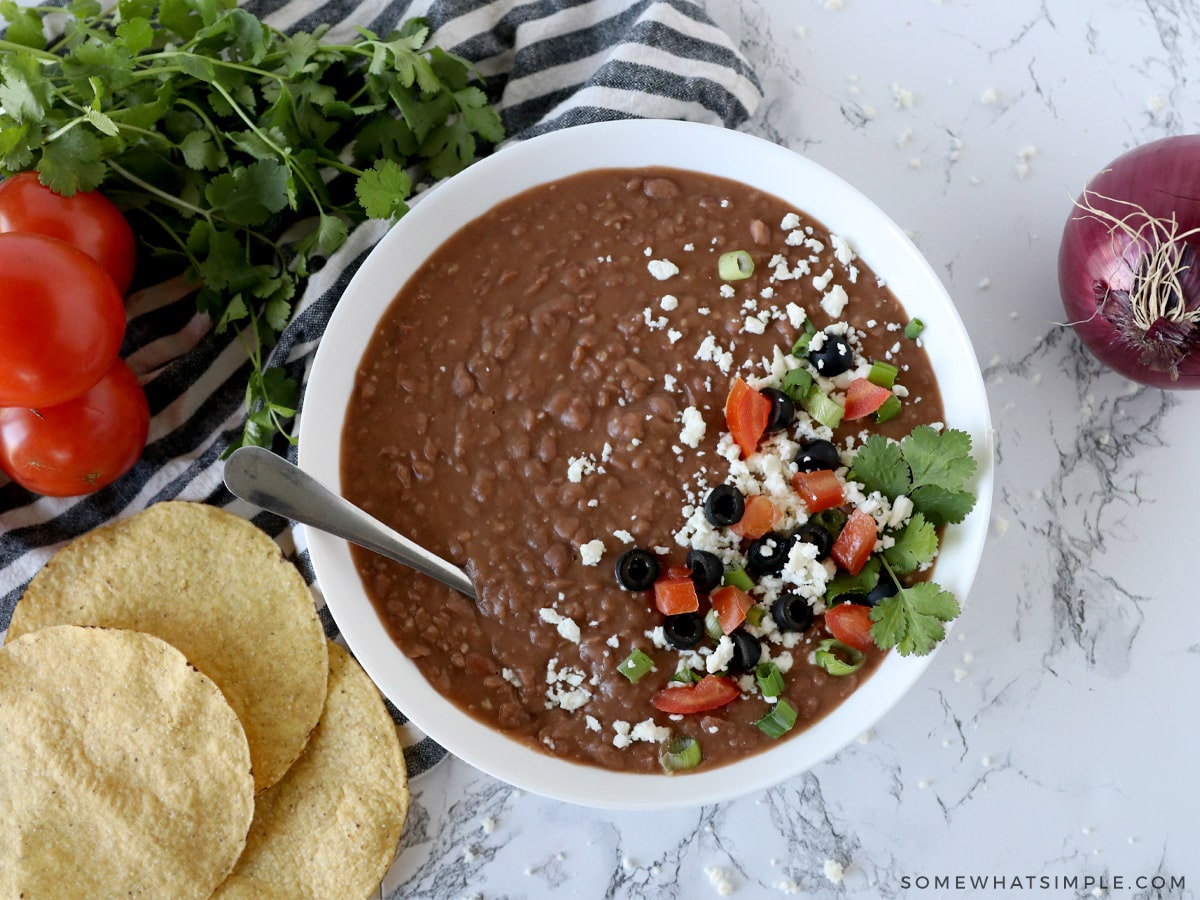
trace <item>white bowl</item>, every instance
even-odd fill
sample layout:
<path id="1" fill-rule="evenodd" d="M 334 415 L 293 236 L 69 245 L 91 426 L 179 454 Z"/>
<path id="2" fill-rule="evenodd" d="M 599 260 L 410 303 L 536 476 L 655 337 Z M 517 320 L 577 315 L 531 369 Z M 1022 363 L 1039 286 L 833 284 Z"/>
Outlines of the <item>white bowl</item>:
<path id="1" fill-rule="evenodd" d="M 329 485 L 340 485 L 340 437 L 356 371 L 374 327 L 403 284 L 433 250 L 465 224 L 499 202 L 536 185 L 593 168 L 659 166 L 696 170 L 733 179 L 775 195 L 851 241 L 861 259 L 886 281 L 909 314 L 930 323 L 924 342 L 938 378 L 948 424 L 971 434 L 980 469 L 972 487 L 979 500 L 964 523 L 949 528 L 934 574 L 939 585 L 966 601 L 986 537 L 992 486 L 992 439 L 986 392 L 974 352 L 955 306 L 929 265 L 901 230 L 861 193 L 823 168 L 785 148 L 739 132 L 678 121 L 634 120 L 573 127 L 505 148 L 435 188 L 386 234 L 352 279 L 334 313 L 317 352 L 305 396 L 299 431 L 299 465 Z M 540 795 L 592 807 L 650 810 L 712 803 L 766 788 L 817 765 L 873 726 L 915 683 L 932 660 L 889 654 L 875 674 L 824 719 L 757 755 L 713 770 L 673 777 L 611 771 L 555 759 L 481 724 L 441 697 L 390 639 L 367 595 L 344 542 L 309 529 L 306 534 L 314 569 L 329 608 L 349 646 L 385 695 L 423 730 L 459 758 L 505 782 Z"/>

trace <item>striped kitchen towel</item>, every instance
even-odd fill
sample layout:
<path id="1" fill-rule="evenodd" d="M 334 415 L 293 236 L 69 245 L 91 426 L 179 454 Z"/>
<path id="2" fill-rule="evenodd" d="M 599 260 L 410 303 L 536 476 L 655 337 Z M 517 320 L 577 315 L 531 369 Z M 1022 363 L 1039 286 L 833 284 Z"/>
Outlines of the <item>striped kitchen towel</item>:
<path id="1" fill-rule="evenodd" d="M 760 88 L 744 57 L 697 3 L 682 0 L 346 0 L 249 0 L 244 8 L 284 31 L 307 30 L 331 23 L 330 39 L 349 35 L 357 24 L 384 34 L 412 16 L 427 16 L 439 45 L 475 62 L 512 141 L 582 123 L 631 117 L 684 119 L 735 127 L 752 114 L 761 98 Z M 179 279 L 138 291 L 128 302 L 129 325 L 123 352 L 145 386 L 153 415 L 149 443 L 139 463 L 124 478 L 88 497 L 69 499 L 37 498 L 0 476 L 0 632 L 5 630 L 25 585 L 56 548 L 75 535 L 163 500 L 184 499 L 218 504 L 251 519 L 279 540 L 312 585 L 328 635 L 337 638 L 337 626 L 326 612 L 307 559 L 302 530 L 233 498 L 223 487 L 221 453 L 242 430 L 244 388 L 250 371 L 243 346 L 233 334 L 214 335 L 208 317 L 197 314 L 189 289 Z M 387 228 L 382 222 L 368 222 L 353 231 L 345 245 L 311 278 L 273 358 L 303 380 L 330 314 L 354 272 Z M 410 774 L 420 775 L 444 756 L 442 748 L 408 726 L 399 710 L 392 710 L 404 734 Z"/>

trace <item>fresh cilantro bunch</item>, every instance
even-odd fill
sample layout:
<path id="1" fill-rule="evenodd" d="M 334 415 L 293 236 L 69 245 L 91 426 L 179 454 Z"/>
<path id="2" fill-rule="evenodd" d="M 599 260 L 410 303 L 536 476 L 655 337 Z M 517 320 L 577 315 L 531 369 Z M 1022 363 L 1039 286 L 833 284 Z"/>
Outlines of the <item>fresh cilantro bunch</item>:
<path id="1" fill-rule="evenodd" d="M 880 648 L 896 647 L 902 655 L 927 655 L 945 636 L 944 623 L 953 620 L 961 611 L 954 596 L 928 580 L 905 587 L 897 576 L 911 574 L 932 562 L 939 547 L 938 527 L 962 521 L 974 506 L 975 498 L 963 485 L 976 470 L 969 434 L 955 429 L 940 431 L 928 426 L 920 426 L 898 443 L 879 435 L 871 435 L 857 451 L 847 478 L 862 483 L 867 494 L 876 491 L 893 501 L 905 495 L 913 502 L 914 512 L 903 528 L 893 533 L 894 544 L 866 566 L 858 578 L 870 580 L 872 586 L 881 578 L 891 578 L 899 588 L 897 593 L 880 601 L 871 611 L 872 638 Z M 842 590 L 860 589 L 852 584 Z"/>
<path id="2" fill-rule="evenodd" d="M 383 38 L 363 28 L 354 42 L 325 42 L 326 28 L 285 35 L 228 0 L 121 0 L 106 12 L 96 0 L 75 0 L 64 7 L 20 7 L 12 0 L 0 0 L 0 16 L 9 24 L 0 45 L 0 176 L 36 167 L 42 182 L 63 195 L 100 188 L 127 213 L 144 246 L 166 271 L 182 270 L 197 283 L 196 307 L 210 316 L 218 333 L 232 327 L 244 332 L 252 369 L 245 394 L 248 415 L 243 434 L 234 444 L 268 445 L 293 414 L 299 389 L 281 369 L 263 367 L 264 355 L 290 319 L 294 299 L 312 270 L 344 242 L 351 227 L 369 218 L 394 220 L 405 213 L 415 179 L 441 179 L 472 163 L 480 147 L 502 140 L 503 128 L 468 62 L 431 44 L 428 25 L 418 18 Z"/>

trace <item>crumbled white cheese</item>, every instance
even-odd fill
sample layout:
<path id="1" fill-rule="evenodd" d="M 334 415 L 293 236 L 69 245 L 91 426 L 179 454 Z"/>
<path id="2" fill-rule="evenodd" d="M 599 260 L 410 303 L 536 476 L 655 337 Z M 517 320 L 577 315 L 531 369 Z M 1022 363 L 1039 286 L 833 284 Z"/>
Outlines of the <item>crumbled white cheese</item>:
<path id="1" fill-rule="evenodd" d="M 852 246 L 847 239 L 839 235 L 831 234 L 830 239 L 834 251 L 835 259 L 844 266 L 848 266 L 856 257 L 855 253 Z"/>
<path id="2" fill-rule="evenodd" d="M 659 280 L 666 280 L 679 273 L 679 267 L 669 260 L 662 259 L 660 260 L 650 260 L 647 266 L 648 270 L 653 277 Z"/>
<path id="3" fill-rule="evenodd" d="M 620 529 L 613 532 L 614 536 L 623 543 L 630 544 L 635 543 L 635 538 L 628 530 Z"/>
<path id="4" fill-rule="evenodd" d="M 594 566 L 598 564 L 602 558 L 606 547 L 600 539 L 595 539 L 584 544 L 580 548 L 581 559 L 584 566 Z"/>
<path id="5" fill-rule="evenodd" d="M 667 294 L 662 297 L 660 301 L 660 307 L 666 311 L 673 311 L 678 308 L 678 299 L 673 295 Z"/>
<path id="6" fill-rule="evenodd" d="M 690 447 L 697 448 L 704 437 L 706 432 L 706 424 L 700 411 L 692 406 L 688 406 L 682 412 L 680 418 L 683 426 L 680 436 L 680 441 Z"/>
<path id="7" fill-rule="evenodd" d="M 573 711 L 585 705 L 591 698 L 592 694 L 584 685 L 586 674 L 580 670 L 568 667 L 557 669 L 558 658 L 554 657 L 547 664 L 546 682 L 548 686 L 546 693 L 546 709 L 558 707 L 568 711 Z"/>
<path id="8" fill-rule="evenodd" d="M 733 367 L 733 356 L 731 352 L 722 348 L 718 345 L 714 336 L 710 333 L 703 340 L 694 357 L 696 360 L 714 362 L 723 374 L 728 374 Z"/>
<path id="9" fill-rule="evenodd" d="M 539 610 L 539 618 L 544 622 L 555 625 L 559 634 L 568 641 L 578 644 L 581 636 L 580 628 L 574 620 L 561 614 L 556 610 L 547 607 Z"/>
<path id="10" fill-rule="evenodd" d="M 618 720 L 613 723 L 615 735 L 612 744 L 619 749 L 624 749 L 635 741 L 642 741 L 652 743 L 660 743 L 670 737 L 670 729 L 663 726 L 659 726 L 651 719 L 647 719 L 633 726 L 628 721 Z"/>
<path id="11" fill-rule="evenodd" d="M 728 664 L 734 655 L 734 646 L 728 635 L 722 635 L 718 645 L 708 657 L 706 661 L 706 670 L 710 673 L 718 673 L 728 668 Z"/>
<path id="12" fill-rule="evenodd" d="M 595 458 L 591 454 L 582 456 L 569 458 L 567 474 L 568 480 L 573 483 L 580 483 L 584 475 L 592 474 L 599 471 Z"/>
<path id="13" fill-rule="evenodd" d="M 748 333 L 755 334 L 763 334 L 765 331 L 765 325 L 758 317 L 750 316 L 745 319 L 743 323 L 743 330 Z"/>
<path id="14" fill-rule="evenodd" d="M 839 318 L 848 302 L 849 298 L 844 288 L 836 284 L 824 294 L 820 303 L 821 308 L 832 318 Z"/>

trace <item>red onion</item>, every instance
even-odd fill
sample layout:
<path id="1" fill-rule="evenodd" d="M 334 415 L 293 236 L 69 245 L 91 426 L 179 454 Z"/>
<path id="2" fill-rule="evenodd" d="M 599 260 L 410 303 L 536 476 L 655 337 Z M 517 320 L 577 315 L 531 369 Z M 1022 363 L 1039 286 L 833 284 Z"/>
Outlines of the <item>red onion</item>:
<path id="1" fill-rule="evenodd" d="M 1200 388 L 1200 134 L 1165 138 L 1139 147 L 1117 158 L 1086 185 L 1064 230 L 1059 257 L 1060 290 L 1068 319 L 1088 349 L 1110 368 L 1140 383 L 1163 388 Z"/>

